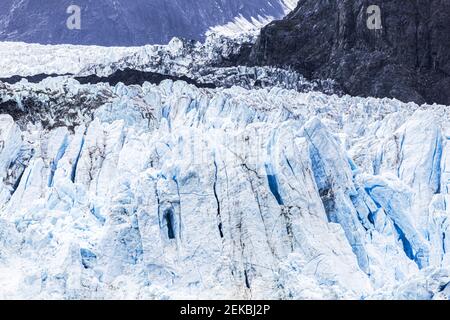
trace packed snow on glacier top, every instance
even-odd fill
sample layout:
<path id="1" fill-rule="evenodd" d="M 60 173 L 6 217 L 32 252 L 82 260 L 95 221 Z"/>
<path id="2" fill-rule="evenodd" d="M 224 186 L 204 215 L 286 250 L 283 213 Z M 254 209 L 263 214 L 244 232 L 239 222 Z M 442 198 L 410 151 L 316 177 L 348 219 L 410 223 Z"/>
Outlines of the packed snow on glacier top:
<path id="1" fill-rule="evenodd" d="M 64 46 L 48 47 L 12 43 L 0 44 L 3 77 L 41 73 L 108 74 L 124 67 L 185 75 L 200 80 L 215 81 L 217 88 L 199 88 L 182 81 L 137 85 L 81 84 L 69 76 L 47 78 L 39 83 L 18 82 L 14 84 L 0 83 L 0 298 L 23 298 L 105 299 L 114 298 L 155 299 L 203 298 L 236 299 L 448 299 L 450 295 L 450 205 L 450 125 L 448 106 L 405 104 L 396 100 L 352 97 L 334 94 L 315 91 L 325 86 L 311 83 L 291 71 L 258 67 L 214 68 L 210 62 L 233 52 L 233 46 L 224 37 L 211 34 L 205 45 L 175 40 L 168 45 L 126 49 Z"/>

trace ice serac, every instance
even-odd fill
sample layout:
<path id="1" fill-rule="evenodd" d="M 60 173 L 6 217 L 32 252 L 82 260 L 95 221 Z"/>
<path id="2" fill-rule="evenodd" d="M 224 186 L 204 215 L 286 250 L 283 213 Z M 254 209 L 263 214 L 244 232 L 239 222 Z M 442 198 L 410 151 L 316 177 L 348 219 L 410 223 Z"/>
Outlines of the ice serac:
<path id="1" fill-rule="evenodd" d="M 362 239 L 364 235 L 363 225 L 358 220 L 358 216 L 350 197 L 356 197 L 357 193 L 353 180 L 353 174 L 346 154 L 334 137 L 328 131 L 318 118 L 314 118 L 307 123 L 304 128 L 304 133 L 310 145 L 310 151 L 314 174 L 319 192 L 327 214 L 328 221 L 340 224 L 343 228 L 347 238 L 358 260 L 360 266 L 364 271 L 368 272 L 368 259 L 366 250 Z"/>
<path id="2" fill-rule="evenodd" d="M 1 145 L 0 154 L 0 177 L 2 178 L 2 182 L 0 186 L 0 196 L 3 204 L 4 203 L 9 200 L 12 193 L 14 193 L 22 176 L 25 169 L 24 166 L 17 161 L 20 156 L 20 153 L 22 145 L 22 139 L 20 129 L 15 123 L 12 117 L 8 115 L 0 115 L 0 147 Z"/>

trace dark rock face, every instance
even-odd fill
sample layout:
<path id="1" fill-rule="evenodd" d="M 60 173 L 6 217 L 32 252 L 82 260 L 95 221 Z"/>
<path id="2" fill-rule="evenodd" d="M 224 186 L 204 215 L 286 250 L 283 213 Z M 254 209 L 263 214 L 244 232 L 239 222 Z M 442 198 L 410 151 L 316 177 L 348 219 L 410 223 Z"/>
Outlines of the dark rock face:
<path id="1" fill-rule="evenodd" d="M 281 0 L 113 0 L 0 0 L 0 41 L 20 41 L 47 44 L 79 44 L 90 45 L 123 46 L 166 43 L 174 36 L 198 40 L 203 40 L 205 32 L 211 27 L 228 23 L 240 15 L 247 18 L 262 16 L 272 16 L 279 19 L 283 17 L 285 13 Z M 69 30 L 66 26 L 66 22 L 70 15 L 65 12 L 72 3 L 81 7 L 81 30 Z"/>
<path id="2" fill-rule="evenodd" d="M 391 97 L 406 101 L 450 104 L 450 0 L 301 0 L 297 8 L 283 20 L 274 22 L 263 29 L 256 45 L 252 48 L 249 58 L 252 64 L 283 66 L 290 66 L 310 78 L 330 78 L 336 80 L 347 94 L 362 96 Z M 370 15 L 366 11 L 370 5 L 378 5 L 381 10 L 382 29 L 370 30 L 367 26 L 367 21 Z"/>

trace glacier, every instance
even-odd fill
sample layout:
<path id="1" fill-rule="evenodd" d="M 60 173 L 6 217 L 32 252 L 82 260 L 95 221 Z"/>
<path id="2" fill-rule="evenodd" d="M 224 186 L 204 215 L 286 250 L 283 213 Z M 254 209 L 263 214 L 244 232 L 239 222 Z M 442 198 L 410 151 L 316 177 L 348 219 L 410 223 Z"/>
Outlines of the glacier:
<path id="1" fill-rule="evenodd" d="M 186 75 L 200 82 L 214 81 L 216 88 L 199 88 L 186 82 L 165 80 L 157 84 L 130 85 L 82 84 L 68 75 L 50 77 L 36 84 L 23 80 L 14 84 L 0 83 L 0 298 L 61 299 L 449 299 L 450 295 L 450 206 L 450 131 L 448 106 L 404 103 L 397 100 L 353 97 L 334 92 L 333 83 L 314 84 L 292 71 L 266 67 L 219 67 L 216 63 L 234 54 L 239 45 L 253 40 L 252 35 L 235 40 L 212 34 L 204 44 L 174 38 L 168 46 L 149 46 L 124 49 L 68 46 L 45 46 L 7 43 L 0 44 L 1 77 L 47 73 L 106 76 L 125 67 L 174 75 Z M 48 58 L 59 51 L 57 59 Z M 317 91 L 328 87 L 327 93 Z"/>
<path id="2" fill-rule="evenodd" d="M 73 80 L 48 79 L 38 84 L 21 83 L 1 86 L 1 106 L 12 100 L 25 114 L 30 111 L 23 102 L 34 92 L 42 102 L 61 92 L 79 102 L 83 121 L 69 117 L 60 125 L 38 115 L 33 121 L 23 122 L 24 114 L 2 115 L 0 119 L 1 229 L 1 270 L 2 298 L 182 298 L 365 299 L 395 295 L 387 286 L 399 286 L 397 297 L 410 296 L 431 277 L 437 285 L 424 287 L 414 298 L 448 297 L 450 276 L 445 268 L 448 263 L 448 134 L 446 130 L 449 116 L 445 106 L 419 106 L 398 101 L 331 96 L 316 92 L 303 93 L 279 88 L 252 90 L 235 87 L 228 89 L 200 89 L 180 81 L 138 86 L 81 85 Z M 99 107 L 93 109 L 81 103 L 92 98 Z"/>

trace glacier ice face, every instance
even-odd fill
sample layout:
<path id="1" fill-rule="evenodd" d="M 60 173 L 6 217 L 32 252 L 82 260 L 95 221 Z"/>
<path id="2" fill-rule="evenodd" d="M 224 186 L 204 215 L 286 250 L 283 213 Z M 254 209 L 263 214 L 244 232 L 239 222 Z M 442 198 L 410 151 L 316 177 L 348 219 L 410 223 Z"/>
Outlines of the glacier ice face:
<path id="1" fill-rule="evenodd" d="M 49 76 L 63 80 L 68 78 L 96 76 L 107 77 L 124 70 L 129 69 L 146 72 L 152 72 L 178 78 L 187 77 L 196 83 L 211 86 L 228 88 L 238 86 L 248 89 L 278 87 L 303 92 L 307 92 L 312 90 L 339 94 L 340 90 L 332 80 L 309 81 L 300 74 L 296 72 L 273 67 L 235 66 L 235 60 L 239 55 L 242 47 L 250 45 L 256 41 L 257 34 L 250 32 L 229 35 L 216 32 L 209 32 L 204 43 L 174 37 L 167 45 L 149 45 L 141 47 L 113 48 L 63 45 L 53 46 L 44 46 L 35 44 L 15 43 L 0 43 L 0 81 L 15 83 L 26 77 L 33 82 L 38 82 Z"/>
<path id="2" fill-rule="evenodd" d="M 234 298 L 319 299 L 448 298 L 449 229 L 447 208 L 449 171 L 448 125 L 449 114 L 445 106 L 404 104 L 397 101 L 331 96 L 315 92 L 301 93 L 275 87 L 250 90 L 242 88 L 200 89 L 181 81 L 139 86 L 81 85 L 73 80 L 48 79 L 38 84 L 20 83 L 0 86 L 0 105 L 10 113 L 0 116 L 0 249 L 0 296 L 8 298 Z M 74 114 L 63 114 L 70 108 Z"/>

